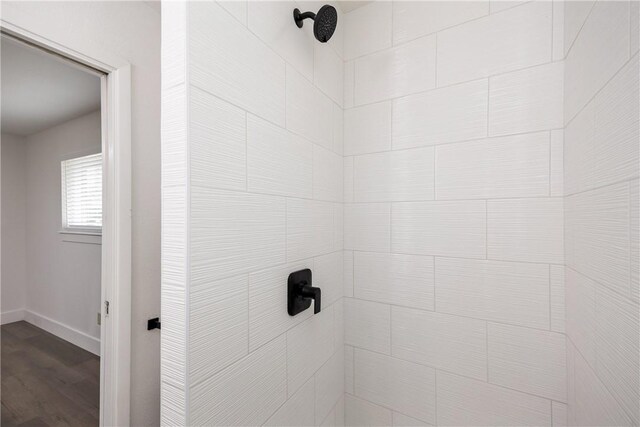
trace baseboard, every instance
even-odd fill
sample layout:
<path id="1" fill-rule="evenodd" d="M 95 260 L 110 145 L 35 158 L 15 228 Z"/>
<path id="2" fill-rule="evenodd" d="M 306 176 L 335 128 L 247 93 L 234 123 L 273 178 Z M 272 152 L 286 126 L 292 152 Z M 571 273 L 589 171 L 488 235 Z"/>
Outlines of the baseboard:
<path id="1" fill-rule="evenodd" d="M 24 310 L 24 320 L 54 335 L 88 351 L 96 355 L 100 356 L 100 340 L 52 319 L 29 310 Z"/>
<path id="2" fill-rule="evenodd" d="M 25 316 L 25 309 L 15 309 L 17 310 L 12 310 L 5 312 L 0 313 L 0 325 L 2 325 L 15 322 L 24 320 Z"/>

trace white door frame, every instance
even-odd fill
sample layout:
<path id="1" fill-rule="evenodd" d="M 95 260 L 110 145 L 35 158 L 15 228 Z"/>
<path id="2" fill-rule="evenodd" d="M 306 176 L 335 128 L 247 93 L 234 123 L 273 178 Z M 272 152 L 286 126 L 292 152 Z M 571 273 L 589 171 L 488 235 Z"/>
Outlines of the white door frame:
<path id="1" fill-rule="evenodd" d="M 0 29 L 5 33 L 81 64 L 106 73 L 106 77 L 102 79 L 102 100 L 101 109 L 102 121 L 103 183 L 102 274 L 101 278 L 102 296 L 100 399 L 100 426 L 128 426 L 130 421 L 131 283 L 131 70 L 128 62 L 107 52 L 82 52 L 57 42 L 51 26 L 58 23 L 33 23 L 27 29 L 14 23 L 32 22 L 17 11 L 11 16 L 3 15 L 0 19 Z M 106 301 L 110 309 L 106 313 Z"/>

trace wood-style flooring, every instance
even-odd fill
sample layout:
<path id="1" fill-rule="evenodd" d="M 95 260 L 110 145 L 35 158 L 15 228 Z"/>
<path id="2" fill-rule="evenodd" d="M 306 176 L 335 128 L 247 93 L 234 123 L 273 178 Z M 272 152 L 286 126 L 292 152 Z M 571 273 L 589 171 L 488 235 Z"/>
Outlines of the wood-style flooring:
<path id="1" fill-rule="evenodd" d="M 22 321 L 0 326 L 1 348 L 1 407 L 0 411 L 2 427 L 71 426 L 98 426 L 99 412 L 99 357 L 26 322 Z"/>

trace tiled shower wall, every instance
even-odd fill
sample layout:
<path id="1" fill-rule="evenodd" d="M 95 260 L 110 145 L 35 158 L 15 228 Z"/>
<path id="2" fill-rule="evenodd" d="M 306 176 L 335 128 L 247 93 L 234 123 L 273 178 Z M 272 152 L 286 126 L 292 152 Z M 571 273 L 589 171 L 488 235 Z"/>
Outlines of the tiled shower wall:
<path id="1" fill-rule="evenodd" d="M 638 263 L 639 169 L 639 95 L 638 38 L 639 2 L 568 2 L 565 12 L 565 89 L 564 93 L 565 145 L 564 151 L 566 298 L 569 425 L 640 425 L 640 348 Z"/>
<path id="2" fill-rule="evenodd" d="M 564 4 L 560 2 L 377 2 L 361 7 L 345 16 L 345 109 L 344 113 L 345 193 L 345 415 L 347 425 L 565 425 L 567 421 L 567 393 L 564 306 L 563 189 L 563 112 Z"/>
<path id="3" fill-rule="evenodd" d="M 162 424 L 167 425 L 340 425 L 344 420 L 343 275 L 343 168 L 343 54 L 341 29 L 327 45 L 315 42 L 309 21 L 301 31 L 293 24 L 292 8 L 317 9 L 316 3 L 208 2 L 163 2 L 163 87 L 162 396 Z M 323 288 L 323 311 L 313 317 L 311 309 L 293 318 L 286 313 L 286 285 L 289 272 L 310 267 L 314 274 L 314 285 Z"/>

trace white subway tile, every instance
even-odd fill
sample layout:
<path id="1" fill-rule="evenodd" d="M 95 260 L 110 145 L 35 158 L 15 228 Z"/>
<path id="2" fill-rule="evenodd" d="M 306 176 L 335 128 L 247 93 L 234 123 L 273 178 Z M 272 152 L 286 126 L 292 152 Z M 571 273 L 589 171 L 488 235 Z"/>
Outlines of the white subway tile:
<path id="1" fill-rule="evenodd" d="M 435 90 L 394 100 L 393 111 L 393 149 L 399 149 L 433 145 L 485 137 L 487 133 L 488 80 L 484 79 L 472 82 Z"/>
<path id="2" fill-rule="evenodd" d="M 344 361 L 344 354 L 341 347 L 336 350 L 332 356 L 315 374 L 315 384 L 316 388 L 315 397 L 315 422 L 317 426 L 327 417 L 344 393 L 345 380 Z"/>
<path id="3" fill-rule="evenodd" d="M 460 24 L 489 14 L 489 1 L 429 2 L 405 1 L 393 2 L 393 44 L 398 44 Z"/>
<path id="4" fill-rule="evenodd" d="M 556 62 L 492 77 L 489 82 L 490 91 L 489 96 L 489 135 L 493 136 L 536 131 L 559 128 L 563 127 L 563 94 L 564 66 L 563 62 Z"/>
<path id="5" fill-rule="evenodd" d="M 312 377 L 271 416 L 263 425 L 276 427 L 281 426 L 289 426 L 293 427 L 300 426 L 315 426 L 314 412 L 315 396 L 315 389 L 314 378 Z"/>
<path id="6" fill-rule="evenodd" d="M 248 283 L 246 274 L 214 282 L 204 283 L 199 286 L 191 288 L 189 299 L 189 343 L 188 350 L 189 384 L 195 383 L 203 378 L 207 378 L 234 362 L 240 359 L 248 353 Z"/>
<path id="7" fill-rule="evenodd" d="M 566 254 L 566 264 L 576 270 L 598 282 L 624 295 L 628 295 L 630 291 L 630 267 L 629 192 L 627 182 L 581 193 L 565 198 L 565 211 L 567 228 L 565 232 L 567 249 Z"/>
<path id="8" fill-rule="evenodd" d="M 395 151 L 358 156 L 353 157 L 353 168 L 354 174 L 353 181 L 354 201 L 359 202 L 408 201 L 433 200 L 434 184 L 434 147 Z"/>
<path id="9" fill-rule="evenodd" d="M 346 203 L 354 201 L 354 159 L 353 155 L 348 157 L 344 157 L 344 166 L 343 170 L 344 182 L 343 188 L 344 202 Z"/>
<path id="10" fill-rule="evenodd" d="M 396 253 L 481 258 L 486 258 L 486 210 L 485 201 L 480 201 L 418 202 L 395 203 L 392 208 L 392 251 Z"/>
<path id="11" fill-rule="evenodd" d="M 382 1 L 367 4 L 344 15 L 344 50 L 345 60 L 349 60 L 370 53 L 390 47 L 392 42 L 392 2 Z"/>
<path id="12" fill-rule="evenodd" d="M 391 209 L 389 204 L 383 203 L 369 203 L 367 204 L 349 204 L 345 205 L 344 214 L 345 238 L 345 249 L 367 251 L 388 252 L 390 249 L 391 233 Z"/>
<path id="13" fill-rule="evenodd" d="M 550 265 L 550 328 L 552 331 L 565 333 L 565 266 Z"/>
<path id="14" fill-rule="evenodd" d="M 437 258 L 435 269 L 436 295 L 436 306 L 438 311 L 453 314 L 518 325 L 545 329 L 549 329 L 549 266 L 541 264 L 505 262 L 499 261 Z"/>
<path id="15" fill-rule="evenodd" d="M 345 425 L 354 427 L 359 426 L 384 426 L 389 427 L 392 423 L 392 412 L 384 407 L 374 404 L 362 399 L 360 399 L 349 394 L 345 394 Z"/>
<path id="16" fill-rule="evenodd" d="M 549 192 L 549 132 L 484 139 L 462 143 L 445 145 L 436 147 L 436 199 L 456 199 L 547 196 Z"/>
<path id="17" fill-rule="evenodd" d="M 266 196 L 210 189 L 192 186 L 191 194 L 191 284 L 195 286 L 223 278 L 233 276 L 285 262 L 285 224 L 286 216 L 284 199 Z"/>
<path id="18" fill-rule="evenodd" d="M 640 4 L 636 1 L 630 1 L 630 17 L 631 21 L 630 30 L 630 55 L 632 56 L 637 53 L 640 47 Z"/>
<path id="19" fill-rule="evenodd" d="M 563 1 L 564 7 L 564 53 L 566 55 L 573 44 L 577 36 L 592 8 L 596 1 L 584 0 L 582 1 Z"/>
<path id="20" fill-rule="evenodd" d="M 334 302 L 332 306 L 334 310 L 334 344 L 337 352 L 344 353 L 340 348 L 344 343 L 344 331 L 345 327 L 344 316 L 344 302 L 341 297 L 338 301 Z"/>
<path id="21" fill-rule="evenodd" d="M 344 251 L 343 254 L 344 265 L 343 269 L 344 281 L 344 297 L 353 297 L 354 291 L 354 251 Z"/>
<path id="22" fill-rule="evenodd" d="M 298 324 L 312 315 L 313 310 L 309 309 L 293 317 L 287 314 L 287 284 L 288 277 L 291 272 L 313 267 L 310 261 L 301 261 L 296 263 L 278 266 L 249 274 L 249 351 L 253 351 Z"/>
<path id="23" fill-rule="evenodd" d="M 246 26 L 247 26 L 248 2 L 244 0 L 237 0 L 232 1 L 224 0 L 222 1 L 217 1 L 217 3 L 233 16 L 241 23 Z"/>
<path id="24" fill-rule="evenodd" d="M 328 307 L 343 296 L 343 252 L 340 251 L 314 258 L 313 263 L 313 286 L 322 288 L 322 307 Z"/>
<path id="25" fill-rule="evenodd" d="M 565 71 L 566 81 L 564 106 L 566 122 L 575 116 L 578 111 L 591 99 L 620 68 L 629 59 L 630 47 L 630 31 L 629 2 L 596 2 L 569 53 L 565 61 Z"/>
<path id="26" fill-rule="evenodd" d="M 435 370 L 429 367 L 404 361 L 387 356 L 355 348 L 355 391 L 356 395 L 365 399 L 430 423 L 435 424 L 436 389 L 435 380 Z"/>
<path id="27" fill-rule="evenodd" d="M 420 420 L 407 416 L 397 412 L 393 412 L 392 417 L 393 415 L 393 427 L 420 427 L 425 426 L 423 427 L 429 426 L 429 424 Z"/>
<path id="28" fill-rule="evenodd" d="M 288 261 L 304 259 L 333 252 L 335 244 L 334 237 L 334 208 L 333 203 L 300 199 L 286 199 L 286 227 L 287 257 Z"/>
<path id="29" fill-rule="evenodd" d="M 581 353 L 592 366 L 595 366 L 595 343 L 596 321 L 596 283 L 568 267 L 565 270 L 566 304 L 566 334 Z"/>
<path id="30" fill-rule="evenodd" d="M 550 136 L 550 196 L 555 197 L 562 197 L 564 193 L 564 130 L 552 130 Z"/>
<path id="31" fill-rule="evenodd" d="M 602 382 L 626 411 L 636 426 L 640 422 L 640 306 L 636 303 L 629 300 L 626 295 L 621 296 L 603 287 L 597 287 L 596 292 L 596 373 Z"/>
<path id="32" fill-rule="evenodd" d="M 344 62 L 344 80 L 343 84 L 344 88 L 344 93 L 343 100 L 345 109 L 354 107 L 355 85 L 355 60 L 354 60 Z"/>
<path id="33" fill-rule="evenodd" d="M 354 394 L 354 348 L 350 346 L 345 345 L 344 348 L 345 384 L 345 393 Z"/>
<path id="34" fill-rule="evenodd" d="M 194 2 L 189 4 L 188 22 L 189 34 L 188 45 L 189 71 L 191 84 L 257 115 L 280 125 L 285 124 L 285 62 L 242 24 L 234 19 L 229 19 L 229 15 L 214 2 Z"/>
<path id="35" fill-rule="evenodd" d="M 436 87 L 436 36 L 428 36 L 355 60 L 355 104 L 365 104 L 390 99 L 424 91 Z"/>
<path id="36" fill-rule="evenodd" d="M 534 199 L 493 200 L 487 202 L 487 216 L 488 259 L 549 263 L 562 264 L 564 260 L 563 249 L 563 198 L 542 198 Z"/>
<path id="37" fill-rule="evenodd" d="M 361 154 L 391 150 L 391 142 L 392 108 L 391 102 L 388 101 L 345 110 L 344 115 L 344 154 L 348 156 L 356 154 Z"/>
<path id="38" fill-rule="evenodd" d="M 312 190 L 313 144 L 294 134 L 257 117 L 249 114 L 247 120 L 247 172 L 248 190 L 254 192 L 297 197 L 311 198 Z M 211 165 L 206 166 L 211 170 Z"/>
<path id="39" fill-rule="evenodd" d="M 306 34 L 292 24 L 292 6 L 290 2 L 284 1 L 275 1 L 265 2 L 249 1 L 247 14 L 248 18 L 248 28 L 285 60 L 308 79 L 313 79 L 314 71 L 314 61 L 313 52 L 316 42 L 312 35 Z"/>
<path id="40" fill-rule="evenodd" d="M 479 381 L 443 372 L 438 370 L 437 386 L 438 402 L 437 406 L 438 418 L 438 425 L 448 426 L 551 426 L 551 406 L 549 400 Z"/>
<path id="41" fill-rule="evenodd" d="M 553 0 L 553 6 L 552 4 L 553 11 L 552 38 L 553 42 L 552 49 L 552 61 L 560 61 L 564 59 L 564 42 L 565 44 L 564 35 L 564 20 L 565 0 Z"/>
<path id="42" fill-rule="evenodd" d="M 438 86 L 476 79 L 544 63 L 551 59 L 552 14 L 551 2 L 532 2 L 497 14 L 493 14 L 438 33 Z"/>
<path id="43" fill-rule="evenodd" d="M 333 106 L 333 150 L 337 155 L 343 156 L 344 152 L 344 114 L 342 108 L 335 103 Z"/>
<path id="44" fill-rule="evenodd" d="M 564 427 L 568 426 L 568 417 L 567 410 L 568 412 L 567 404 L 562 403 L 558 402 L 552 401 L 552 427 Z"/>
<path id="45" fill-rule="evenodd" d="M 513 326 L 490 323 L 488 325 L 489 382 L 566 403 L 566 364 L 565 335 L 557 333 Z"/>
<path id="46" fill-rule="evenodd" d="M 638 119 L 640 112 L 638 94 L 639 82 L 638 56 L 629 62 L 575 118 L 567 127 L 565 133 L 565 168 L 566 190 L 568 194 L 617 182 L 638 176 L 640 154 L 637 142 L 640 137 Z"/>
<path id="47" fill-rule="evenodd" d="M 286 401 L 287 395 L 286 349 L 285 337 L 282 335 L 214 376 L 207 378 L 193 386 L 190 391 L 190 411 L 189 415 L 190 423 L 197 425 L 235 425 L 239 426 L 260 425 L 264 422 Z M 251 383 L 251 387 L 246 386 Z"/>
<path id="48" fill-rule="evenodd" d="M 522 0 L 518 1 L 514 0 L 490 0 L 490 13 L 494 14 L 502 11 L 508 9 L 515 7 L 527 2 L 527 0 Z"/>
<path id="49" fill-rule="evenodd" d="M 400 307 L 392 307 L 392 355 L 402 359 L 431 366 L 440 369 L 483 380 L 487 380 L 487 327 L 485 321 L 463 317 Z M 356 363 L 356 372 L 360 368 Z"/>
<path id="50" fill-rule="evenodd" d="M 575 352 L 575 407 L 573 410 L 575 414 L 575 425 L 582 426 L 631 426 L 635 425 L 615 398 L 614 398 L 592 370 L 591 366 L 584 360 L 579 352 Z"/>
<path id="51" fill-rule="evenodd" d="M 321 145 L 328 149 L 333 149 L 333 102 L 309 81 L 291 67 L 287 65 L 286 86 L 286 120 L 287 128 L 311 141 Z"/>
<path id="52" fill-rule="evenodd" d="M 386 354 L 390 354 L 391 340 L 390 333 L 390 306 L 383 304 L 349 298 L 344 298 L 345 320 L 345 344 L 368 349 Z"/>
<path id="53" fill-rule="evenodd" d="M 344 205 L 341 203 L 334 203 L 333 206 L 334 232 L 334 238 L 333 251 L 342 251 L 344 248 Z"/>
<path id="54" fill-rule="evenodd" d="M 313 147 L 313 198 L 317 200 L 325 200 L 339 202 L 343 202 L 343 188 L 344 184 L 343 173 L 343 157 L 333 152 L 314 144 Z"/>
<path id="55" fill-rule="evenodd" d="M 321 312 L 312 316 L 308 319 L 286 332 L 287 372 L 288 393 L 289 397 L 310 378 L 331 356 L 334 352 L 334 334 L 333 307 L 323 308 Z"/>
<path id="56" fill-rule="evenodd" d="M 631 298 L 636 302 L 640 302 L 640 180 L 634 180 L 629 183 L 630 195 L 630 251 L 631 267 L 630 271 L 631 291 Z"/>
<path id="57" fill-rule="evenodd" d="M 344 64 L 342 59 L 331 46 L 323 43 L 318 43 L 314 41 L 313 49 L 314 53 L 314 71 L 313 80 L 315 85 L 330 98 L 336 103 L 341 106 L 343 105 L 344 87 Z M 289 8 L 291 7 L 291 3 L 289 3 Z"/>
<path id="58" fill-rule="evenodd" d="M 386 303 L 430 310 L 434 310 L 434 262 L 433 257 L 410 255 L 355 252 L 353 269 L 354 275 L 354 295 L 358 298 Z"/>
<path id="59" fill-rule="evenodd" d="M 190 167 L 191 184 L 233 190 L 245 191 L 247 183 L 247 173 L 246 164 L 247 160 L 246 145 L 246 119 L 244 111 L 193 86 L 190 91 L 189 125 Z"/>

